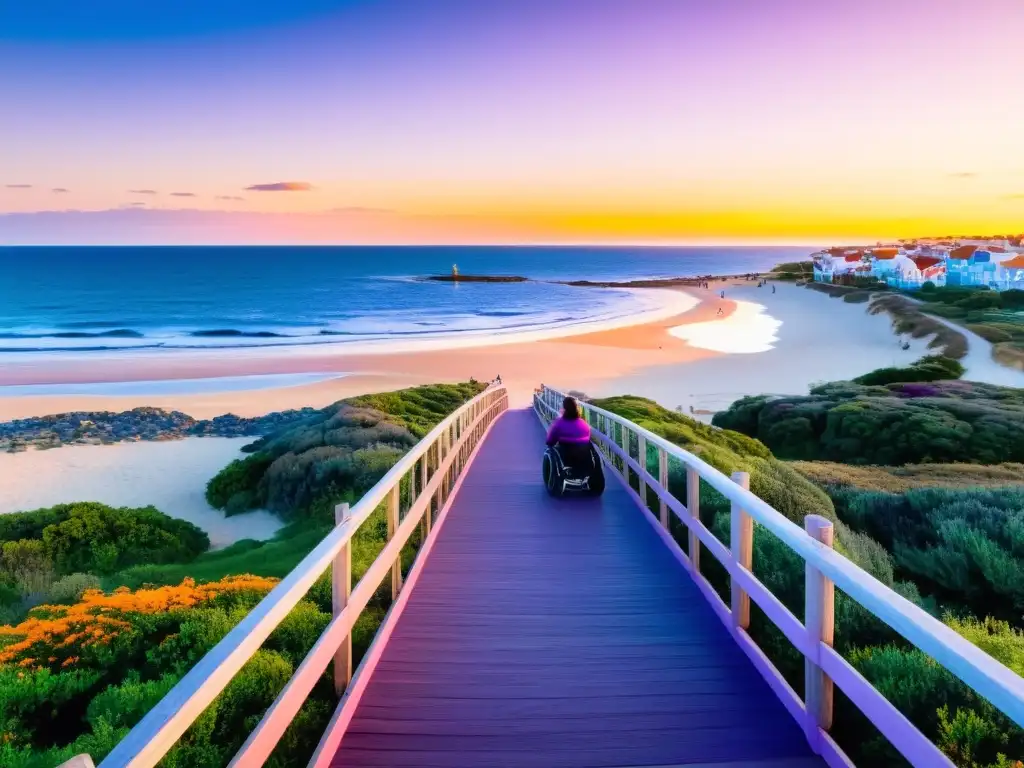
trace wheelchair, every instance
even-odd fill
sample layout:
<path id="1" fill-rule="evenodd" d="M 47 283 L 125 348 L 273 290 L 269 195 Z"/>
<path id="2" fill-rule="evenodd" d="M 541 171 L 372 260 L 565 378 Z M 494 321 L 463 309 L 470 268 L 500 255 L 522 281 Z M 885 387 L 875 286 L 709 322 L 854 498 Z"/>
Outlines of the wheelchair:
<path id="1" fill-rule="evenodd" d="M 545 487 L 552 496 L 561 497 L 570 492 L 581 493 L 592 496 L 600 496 L 606 487 L 602 461 L 595 445 L 591 442 L 585 445 L 562 443 L 547 447 L 543 455 L 542 472 Z"/>

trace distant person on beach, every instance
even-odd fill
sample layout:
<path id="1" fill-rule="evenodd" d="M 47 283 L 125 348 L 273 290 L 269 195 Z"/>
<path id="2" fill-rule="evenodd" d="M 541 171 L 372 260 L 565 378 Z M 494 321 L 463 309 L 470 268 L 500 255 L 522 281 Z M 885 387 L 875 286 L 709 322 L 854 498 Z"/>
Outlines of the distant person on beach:
<path id="1" fill-rule="evenodd" d="M 774 284 L 772 287 L 772 293 L 774 294 L 776 291 L 776 287 Z"/>
<path id="2" fill-rule="evenodd" d="M 717 311 L 717 313 L 719 316 L 723 315 L 723 311 L 721 307 L 719 307 Z"/>
<path id="3" fill-rule="evenodd" d="M 723 299 L 725 298 L 725 294 L 724 290 L 722 291 L 721 292 L 721 298 Z"/>

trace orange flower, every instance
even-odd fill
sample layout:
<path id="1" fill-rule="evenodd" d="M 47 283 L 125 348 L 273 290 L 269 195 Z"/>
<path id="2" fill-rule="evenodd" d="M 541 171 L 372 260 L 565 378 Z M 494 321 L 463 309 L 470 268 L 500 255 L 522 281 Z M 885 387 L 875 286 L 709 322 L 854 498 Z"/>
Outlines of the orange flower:
<path id="1" fill-rule="evenodd" d="M 43 605 L 32 610 L 28 618 L 19 625 L 0 627 L 0 635 L 18 639 L 0 649 L 0 663 L 16 663 L 24 667 L 36 665 L 36 658 L 49 658 L 55 664 L 55 657 L 48 652 L 56 648 L 81 650 L 93 645 L 106 644 L 123 632 L 132 629 L 131 616 L 141 614 L 158 614 L 188 609 L 209 601 L 220 595 L 247 591 L 266 592 L 273 588 L 277 580 L 248 575 L 232 576 L 210 584 L 196 585 L 192 578 L 185 579 L 180 585 L 138 589 L 134 592 L 123 586 L 108 595 L 99 590 L 86 591 L 78 603 L 71 605 Z M 65 667 L 77 661 L 78 656 L 67 658 L 61 665 Z"/>

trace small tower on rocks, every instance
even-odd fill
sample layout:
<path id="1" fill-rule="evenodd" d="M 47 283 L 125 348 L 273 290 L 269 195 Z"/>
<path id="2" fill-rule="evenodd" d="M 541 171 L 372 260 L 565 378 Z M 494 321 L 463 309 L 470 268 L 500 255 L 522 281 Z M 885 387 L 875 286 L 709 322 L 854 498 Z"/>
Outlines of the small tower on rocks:
<path id="1" fill-rule="evenodd" d="M 459 274 L 457 264 L 453 264 L 452 269 L 452 277 L 456 279 L 457 279 Z"/>

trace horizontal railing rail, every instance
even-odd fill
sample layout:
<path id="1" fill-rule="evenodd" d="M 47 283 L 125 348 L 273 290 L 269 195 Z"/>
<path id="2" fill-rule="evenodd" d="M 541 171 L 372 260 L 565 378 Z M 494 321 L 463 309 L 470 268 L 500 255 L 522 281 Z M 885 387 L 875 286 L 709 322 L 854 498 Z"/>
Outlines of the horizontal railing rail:
<path id="1" fill-rule="evenodd" d="M 660 513 L 657 520 L 667 543 L 677 546 L 669 534 L 669 511 L 687 530 L 687 554 L 681 554 L 698 586 L 741 646 L 804 729 L 811 747 L 833 765 L 852 765 L 828 733 L 832 723 L 832 692 L 834 683 L 913 766 L 953 766 L 947 757 L 832 647 L 835 586 L 986 699 L 1016 723 L 1024 728 L 1024 679 L 832 549 L 832 523 L 819 516 L 809 514 L 802 529 L 748 490 L 747 473 L 735 473 L 731 479 L 704 461 L 662 437 L 611 412 L 584 401 L 579 405 L 607 464 L 619 473 L 641 507 L 649 513 L 648 492 L 655 493 Z M 754 576 L 752 567 L 754 521 L 760 524 L 805 560 L 805 621 L 800 620 Z M 752 599 L 805 658 L 805 696 L 802 701 L 748 634 Z M 699 520 L 699 486 L 701 479 L 731 502 L 730 543 L 725 545 Z M 731 602 L 727 605 L 700 571 L 700 543 L 720 562 L 730 576 Z M 559 415 L 564 394 L 545 385 L 534 393 L 534 408 L 544 425 Z M 668 492 L 669 457 L 681 462 L 686 472 L 686 503 Z M 657 478 L 649 472 L 649 446 L 657 453 Z M 637 478 L 637 491 L 630 484 L 630 471 Z"/>
<path id="2" fill-rule="evenodd" d="M 402 458 L 353 506 L 342 504 L 336 508 L 336 527 L 233 629 L 193 667 L 100 763 L 100 768 L 151 768 L 160 760 L 223 689 L 328 568 L 332 566 L 333 618 L 234 758 L 230 765 L 262 766 L 329 664 L 334 661 L 335 688 L 340 695 L 352 678 L 351 631 L 357 619 L 389 572 L 394 600 L 402 587 L 401 551 L 418 525 L 429 535 L 433 509 L 440 510 L 476 446 L 494 420 L 509 406 L 506 388 L 493 385 L 448 416 Z M 351 582 L 351 538 L 383 502 L 386 506 L 389 541 L 353 589 Z M 400 485 L 408 477 L 410 507 L 400 519 Z"/>

